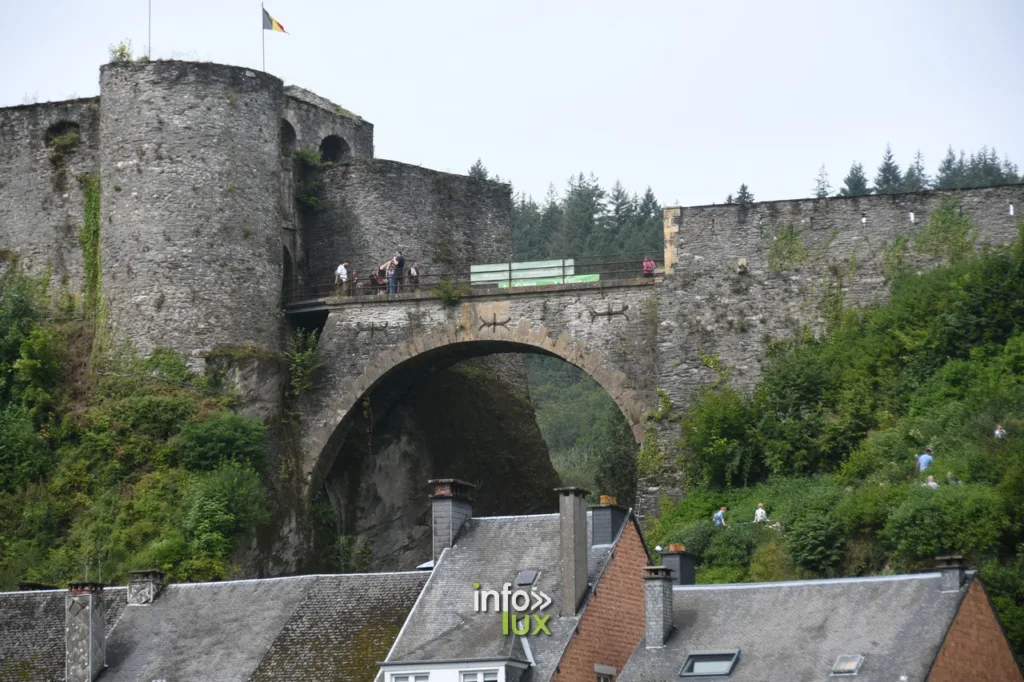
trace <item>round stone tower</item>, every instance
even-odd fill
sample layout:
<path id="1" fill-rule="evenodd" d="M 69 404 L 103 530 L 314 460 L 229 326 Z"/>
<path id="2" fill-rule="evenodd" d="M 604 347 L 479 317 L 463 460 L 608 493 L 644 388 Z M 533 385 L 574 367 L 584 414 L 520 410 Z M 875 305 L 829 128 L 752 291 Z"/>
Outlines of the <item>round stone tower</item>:
<path id="1" fill-rule="evenodd" d="M 206 63 L 160 61 L 143 64 L 105 65 L 101 71 L 101 292 L 113 341 L 129 340 L 144 354 L 158 347 L 170 347 L 191 357 L 198 365 L 203 352 L 217 346 L 255 345 L 276 349 L 279 339 L 280 296 L 283 270 L 279 212 L 281 161 L 279 134 L 284 103 L 283 84 L 278 78 L 251 69 Z"/>

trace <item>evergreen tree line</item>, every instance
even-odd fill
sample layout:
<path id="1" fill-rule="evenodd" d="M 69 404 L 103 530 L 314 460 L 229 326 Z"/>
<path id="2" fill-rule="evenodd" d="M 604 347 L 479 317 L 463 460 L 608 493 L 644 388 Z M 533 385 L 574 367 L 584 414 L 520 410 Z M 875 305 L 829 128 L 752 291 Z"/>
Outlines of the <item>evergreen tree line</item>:
<path id="1" fill-rule="evenodd" d="M 582 172 L 569 179 L 561 196 L 552 184 L 542 202 L 538 203 L 530 196 L 520 192 L 513 194 L 513 232 L 514 258 L 519 261 L 557 258 L 625 254 L 659 259 L 663 250 L 663 228 L 662 207 L 649 187 L 640 195 L 628 192 L 618 181 L 609 191 L 603 188 L 593 174 L 586 176 Z M 470 169 L 469 176 L 474 179 L 500 181 L 499 177 L 490 175 L 479 159 Z"/>
<path id="2" fill-rule="evenodd" d="M 837 193 L 832 186 L 825 165 L 821 166 L 815 180 L 814 197 L 884 195 L 935 189 L 942 190 L 981 187 L 1024 182 L 1024 176 L 1020 175 L 1018 166 L 1007 157 L 1000 158 L 996 149 L 984 146 L 976 153 L 966 154 L 962 149 L 958 156 L 950 145 L 933 178 L 926 172 L 923 156 L 919 149 L 915 154 L 913 162 L 904 169 L 895 161 L 891 146 L 887 145 L 872 185 L 860 161 L 853 162 Z M 754 195 L 746 184 L 742 184 L 737 192 L 726 197 L 726 204 L 746 204 L 755 202 Z"/>

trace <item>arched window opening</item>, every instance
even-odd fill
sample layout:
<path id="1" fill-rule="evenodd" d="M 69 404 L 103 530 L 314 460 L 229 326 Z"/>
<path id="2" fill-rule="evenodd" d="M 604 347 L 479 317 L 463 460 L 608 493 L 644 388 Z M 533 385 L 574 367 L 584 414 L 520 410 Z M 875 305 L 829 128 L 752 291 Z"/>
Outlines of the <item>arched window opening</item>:
<path id="1" fill-rule="evenodd" d="M 282 119 L 279 133 L 280 149 L 282 157 L 290 160 L 294 154 L 296 146 L 296 133 L 294 128 L 289 121 Z"/>
<path id="2" fill-rule="evenodd" d="M 337 135 L 330 135 L 323 140 L 320 146 L 320 151 L 324 161 L 335 163 L 347 161 L 351 155 L 351 151 L 349 145 L 344 139 Z"/>

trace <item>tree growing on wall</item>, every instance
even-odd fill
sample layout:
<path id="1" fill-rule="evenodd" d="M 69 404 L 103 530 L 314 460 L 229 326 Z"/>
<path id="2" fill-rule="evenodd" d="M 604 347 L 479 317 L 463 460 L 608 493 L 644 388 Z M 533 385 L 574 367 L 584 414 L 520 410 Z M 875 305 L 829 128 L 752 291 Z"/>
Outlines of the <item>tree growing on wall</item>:
<path id="1" fill-rule="evenodd" d="M 884 195 L 897 193 L 901 191 L 903 183 L 903 177 L 899 166 L 894 160 L 891 146 L 887 144 L 882 162 L 878 168 L 874 184 L 874 189 L 875 193 Z"/>
<path id="2" fill-rule="evenodd" d="M 854 162 L 851 166 L 849 173 L 844 179 L 844 185 L 840 189 L 841 196 L 862 196 L 870 194 L 867 178 L 864 172 L 862 164 L 858 162 Z"/>
<path id="3" fill-rule="evenodd" d="M 489 179 L 489 174 L 487 168 L 482 163 L 482 161 L 479 157 L 474 164 L 469 168 L 468 175 L 472 180 L 485 181 Z"/>
<path id="4" fill-rule="evenodd" d="M 824 162 L 820 168 L 816 180 L 814 195 L 817 198 L 826 198 L 831 194 L 832 188 L 829 181 L 829 177 Z"/>
<path id="5" fill-rule="evenodd" d="M 924 169 L 924 163 L 922 154 L 919 149 L 915 154 L 913 163 L 909 165 L 903 178 L 902 187 L 902 192 L 916 192 L 928 189 L 930 180 Z"/>
<path id="6" fill-rule="evenodd" d="M 743 205 L 753 203 L 755 200 L 754 196 L 745 183 L 742 184 L 737 192 L 735 199 L 735 203 Z"/>

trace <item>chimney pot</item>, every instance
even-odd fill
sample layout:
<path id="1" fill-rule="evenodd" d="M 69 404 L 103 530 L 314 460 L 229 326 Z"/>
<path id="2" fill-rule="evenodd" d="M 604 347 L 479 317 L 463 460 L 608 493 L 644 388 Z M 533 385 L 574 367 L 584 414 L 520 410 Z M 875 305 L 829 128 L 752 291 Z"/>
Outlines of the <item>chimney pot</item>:
<path id="1" fill-rule="evenodd" d="M 66 682 L 93 682 L 105 666 L 105 628 L 103 590 L 103 584 L 89 582 L 69 583 L 66 597 L 65 620 L 66 654 L 65 677 Z"/>
<path id="2" fill-rule="evenodd" d="M 157 569 L 129 571 L 129 581 L 127 593 L 127 603 L 137 605 L 151 604 L 156 599 L 164 584 L 164 571 Z"/>
<path id="3" fill-rule="evenodd" d="M 941 591 L 959 591 L 965 582 L 965 574 L 963 562 L 963 557 L 959 555 L 948 555 L 936 557 L 935 566 L 941 575 Z"/>
<path id="4" fill-rule="evenodd" d="M 458 479 L 434 479 L 428 481 L 430 492 L 432 519 L 432 553 L 433 565 L 436 566 L 441 553 L 445 548 L 452 547 L 464 523 L 472 517 L 472 507 L 470 501 L 470 491 L 476 487 L 472 484 Z"/>
<path id="5" fill-rule="evenodd" d="M 669 551 L 661 553 L 662 565 L 671 570 L 671 578 L 673 583 L 677 585 L 695 585 L 695 570 L 697 562 L 697 556 L 684 550 L 685 546 L 678 543 L 669 544 Z"/>
<path id="6" fill-rule="evenodd" d="M 562 581 L 561 607 L 560 616 L 575 616 L 588 587 L 587 578 L 587 528 L 586 499 L 590 493 L 586 489 L 575 487 L 556 488 L 559 495 L 560 550 Z"/>
<path id="7" fill-rule="evenodd" d="M 601 504 L 590 507 L 591 517 L 591 545 L 606 545 L 614 542 L 622 526 L 628 515 L 629 510 L 616 504 L 614 496 L 600 495 Z"/>
<path id="8" fill-rule="evenodd" d="M 673 601 L 672 570 L 665 566 L 646 566 L 644 570 L 645 624 L 645 648 L 662 648 L 673 627 Z"/>

